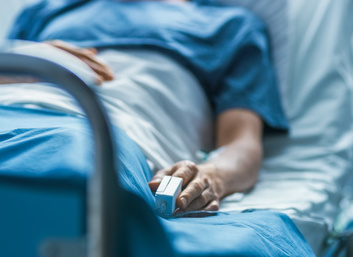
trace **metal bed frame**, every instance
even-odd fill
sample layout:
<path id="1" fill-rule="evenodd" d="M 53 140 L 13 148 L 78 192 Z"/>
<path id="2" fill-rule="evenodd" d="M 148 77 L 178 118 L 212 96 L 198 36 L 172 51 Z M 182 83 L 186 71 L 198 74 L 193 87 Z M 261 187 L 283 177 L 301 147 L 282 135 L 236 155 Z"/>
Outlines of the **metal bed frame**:
<path id="1" fill-rule="evenodd" d="M 43 254 L 49 257 L 62 252 L 62 254 L 54 256 L 78 256 L 101 257 L 112 257 L 117 255 L 116 243 L 118 239 L 117 229 L 121 221 L 117 207 L 121 200 L 117 174 L 114 160 L 117 149 L 113 147 L 112 134 L 108 117 L 102 105 L 96 95 L 84 81 L 74 73 L 66 68 L 49 60 L 21 54 L 4 52 L 0 54 L 0 73 L 4 75 L 29 75 L 37 77 L 44 82 L 51 82 L 59 85 L 74 97 L 82 108 L 86 115 L 93 132 L 94 137 L 95 157 L 95 170 L 89 179 L 88 186 L 88 233 L 87 238 L 80 241 L 71 242 L 64 240 L 58 241 L 54 240 L 45 247 Z"/>

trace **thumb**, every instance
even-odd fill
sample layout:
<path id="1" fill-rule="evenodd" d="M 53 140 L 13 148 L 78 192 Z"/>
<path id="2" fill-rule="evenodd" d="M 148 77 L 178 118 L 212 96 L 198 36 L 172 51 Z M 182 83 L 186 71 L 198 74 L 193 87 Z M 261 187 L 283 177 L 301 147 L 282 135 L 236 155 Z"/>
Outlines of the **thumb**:
<path id="1" fill-rule="evenodd" d="M 155 192 L 156 191 L 164 176 L 169 175 L 170 171 L 170 169 L 163 169 L 161 170 L 160 170 L 153 176 L 151 180 L 148 184 L 151 190 L 151 191 Z"/>
<path id="2" fill-rule="evenodd" d="M 159 184 L 160 186 L 161 179 L 155 179 L 157 180 L 153 180 L 148 183 L 149 186 L 151 191 L 153 192 L 157 191 Z"/>

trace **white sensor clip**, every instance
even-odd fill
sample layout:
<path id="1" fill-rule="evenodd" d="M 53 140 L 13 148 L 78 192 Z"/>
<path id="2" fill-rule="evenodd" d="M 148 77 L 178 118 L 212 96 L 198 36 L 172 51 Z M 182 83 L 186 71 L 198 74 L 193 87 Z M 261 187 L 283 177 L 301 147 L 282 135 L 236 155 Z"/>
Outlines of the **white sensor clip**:
<path id="1" fill-rule="evenodd" d="M 180 192 L 181 192 L 182 184 L 183 179 L 178 177 L 166 176 L 164 176 L 155 194 L 156 200 L 155 205 L 155 209 L 158 215 L 163 216 L 168 216 L 172 215 L 176 208 L 176 199 Z"/>

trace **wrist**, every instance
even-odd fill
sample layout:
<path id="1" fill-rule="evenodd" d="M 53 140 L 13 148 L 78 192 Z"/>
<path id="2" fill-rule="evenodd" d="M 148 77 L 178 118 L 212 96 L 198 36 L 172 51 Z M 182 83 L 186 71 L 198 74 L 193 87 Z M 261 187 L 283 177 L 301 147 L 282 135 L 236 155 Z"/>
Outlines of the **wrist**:
<path id="1" fill-rule="evenodd" d="M 214 189 L 217 195 L 221 198 L 225 196 L 226 192 L 224 187 L 225 183 L 221 175 L 222 175 L 220 171 L 215 162 L 208 162 L 197 165 L 198 167 L 200 176 L 204 179 L 207 179 L 211 185 Z"/>

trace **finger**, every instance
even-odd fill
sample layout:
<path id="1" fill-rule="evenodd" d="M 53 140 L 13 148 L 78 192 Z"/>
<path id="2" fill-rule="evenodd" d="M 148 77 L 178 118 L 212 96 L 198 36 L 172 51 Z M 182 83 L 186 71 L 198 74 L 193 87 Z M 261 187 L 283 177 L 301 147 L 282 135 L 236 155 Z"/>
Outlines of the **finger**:
<path id="1" fill-rule="evenodd" d="M 198 172 L 198 168 L 196 164 L 190 161 L 183 161 L 178 163 L 174 166 L 172 170 L 173 172 L 173 176 L 182 178 L 183 180 L 183 186 L 187 184 L 195 177 Z"/>
<path id="2" fill-rule="evenodd" d="M 188 204 L 186 208 L 183 208 L 184 211 L 194 211 L 199 210 L 206 207 L 211 201 L 216 199 L 216 197 L 211 190 L 206 189 L 206 190 L 203 191 L 201 195 Z"/>
<path id="3" fill-rule="evenodd" d="M 102 66 L 88 60 L 83 58 L 79 58 L 84 62 L 95 72 L 102 82 L 105 81 L 109 81 L 113 79 L 114 78 L 109 68 L 105 67 L 102 67 Z"/>
<path id="4" fill-rule="evenodd" d="M 196 179 L 189 183 L 189 184 L 180 194 L 177 199 L 177 204 L 180 208 L 185 209 L 186 209 L 189 204 L 194 200 L 202 195 L 203 192 L 208 186 L 207 180 Z"/>
<path id="5" fill-rule="evenodd" d="M 109 81 L 114 79 L 114 75 L 112 71 L 108 66 L 103 63 L 99 61 L 95 58 L 93 58 L 86 56 L 81 56 L 77 57 L 79 58 L 84 62 L 95 72 L 100 76 L 106 81 Z"/>
<path id="6" fill-rule="evenodd" d="M 155 192 L 157 189 L 164 176 L 172 175 L 171 174 L 171 169 L 164 169 L 160 170 L 153 176 L 151 180 L 148 184 L 152 192 Z"/>
<path id="7" fill-rule="evenodd" d="M 95 72 L 100 76 L 103 78 L 107 77 L 108 75 L 107 70 L 104 69 L 106 68 L 102 65 L 92 61 L 90 59 L 84 58 L 79 58 L 83 61 Z"/>
<path id="8" fill-rule="evenodd" d="M 65 51 L 75 56 L 83 61 L 95 72 L 104 80 L 102 81 L 109 81 L 114 79 L 114 75 L 112 71 L 109 66 L 106 65 L 96 57 L 97 50 L 94 48 L 90 48 L 86 49 L 75 46 L 62 41 L 56 40 L 52 41 L 47 41 L 46 43 L 53 46 Z"/>
<path id="9" fill-rule="evenodd" d="M 0 75 L 0 84 L 5 84 L 22 83 L 32 83 L 40 81 L 36 78 L 28 76 L 4 76 Z"/>
<path id="10" fill-rule="evenodd" d="M 51 41 L 45 41 L 44 43 L 48 44 L 55 47 L 68 52 L 71 53 L 73 53 L 76 49 L 80 49 L 78 47 L 70 44 L 63 41 L 58 40 L 55 40 Z"/>
<path id="11" fill-rule="evenodd" d="M 67 49 L 69 48 L 63 47 L 65 48 L 60 48 L 63 49 L 78 57 L 79 58 L 86 59 L 92 62 L 100 65 L 101 66 L 109 68 L 108 67 L 107 65 L 106 65 L 95 56 L 97 55 L 90 50 L 89 49 L 75 48 Z"/>
<path id="12" fill-rule="evenodd" d="M 46 41 L 46 43 L 60 49 L 70 53 L 78 57 L 89 58 L 93 58 L 89 56 L 95 56 L 97 53 L 97 49 L 93 48 L 81 48 L 63 41 L 57 40 L 53 40 L 55 41 Z"/>
<path id="13" fill-rule="evenodd" d="M 86 50 L 90 51 L 92 54 L 97 55 L 97 51 L 98 52 L 96 48 L 87 48 Z"/>
<path id="14" fill-rule="evenodd" d="M 148 182 L 149 187 L 152 192 L 156 192 L 161 182 L 162 181 L 158 179 L 156 180 L 155 180 Z"/>
<path id="15" fill-rule="evenodd" d="M 161 179 L 165 176 L 168 176 L 172 174 L 172 170 L 169 168 L 165 168 L 167 169 L 162 169 L 156 172 L 156 173 L 153 177 L 151 181 L 158 180 L 156 179 L 163 180 Z"/>
<path id="16" fill-rule="evenodd" d="M 148 183 L 150 187 L 150 188 L 153 192 L 156 191 L 163 177 L 168 175 L 170 176 L 174 176 L 179 177 L 183 179 L 183 185 L 187 184 L 194 177 L 198 170 L 197 166 L 192 162 L 188 161 L 182 161 L 173 165 L 171 168 L 167 169 L 163 169 L 157 172 L 150 182 Z"/>
<path id="17" fill-rule="evenodd" d="M 96 83 L 97 85 L 101 85 L 103 83 L 104 79 L 98 75 L 96 75 Z"/>
<path id="18" fill-rule="evenodd" d="M 202 209 L 205 211 L 218 211 L 219 209 L 219 200 L 215 200 L 211 201 L 205 208 Z"/>
<path id="19" fill-rule="evenodd" d="M 55 42 L 50 45 L 52 45 L 63 50 L 80 55 L 97 55 L 98 52 L 96 48 L 83 48 L 72 45 L 62 41 L 58 41 L 60 42 Z"/>
<path id="20" fill-rule="evenodd" d="M 176 163 L 169 168 L 159 170 L 154 176 L 152 180 L 157 179 L 161 179 L 165 176 L 169 175 L 169 176 L 173 175 L 174 176 L 176 172 L 177 172 L 181 169 L 183 169 L 183 167 L 190 166 L 193 164 L 196 167 L 189 167 L 192 169 L 197 169 L 196 165 L 193 163 L 189 161 L 182 161 L 177 163 Z"/>

